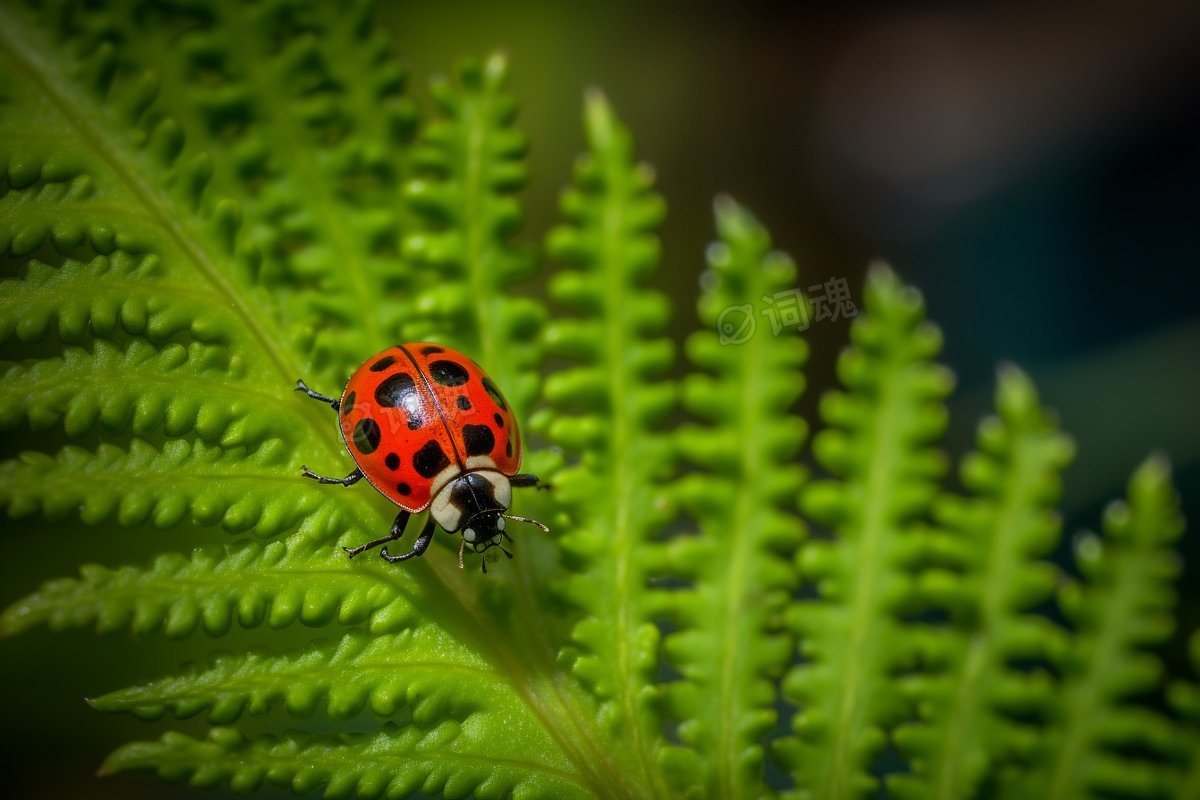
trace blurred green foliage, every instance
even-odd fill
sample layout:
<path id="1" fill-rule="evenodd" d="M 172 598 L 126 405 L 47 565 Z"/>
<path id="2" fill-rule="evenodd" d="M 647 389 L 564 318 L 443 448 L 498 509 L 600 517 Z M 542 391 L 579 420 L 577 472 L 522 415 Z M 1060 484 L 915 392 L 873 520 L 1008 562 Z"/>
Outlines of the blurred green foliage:
<path id="1" fill-rule="evenodd" d="M 102 691 L 110 680 L 137 683 L 93 698 L 95 709 L 172 722 L 159 738 L 120 745 L 101 771 L 140 771 L 241 792 L 278 786 L 335 797 L 840 797 L 888 792 L 898 797 L 1055 796 L 1200 796 L 1196 685 L 1186 676 L 1165 676 L 1154 652 L 1171 632 L 1180 520 L 1165 458 L 1148 458 L 1095 534 L 1076 541 L 1077 579 L 1048 560 L 1063 536 L 1055 508 L 1072 446 L 1019 369 L 1001 369 L 995 407 L 951 487 L 941 441 L 952 382 L 919 293 L 877 266 L 837 370 L 842 389 L 822 396 L 813 477 L 801 462 L 809 425 L 796 413 L 809 348 L 792 332 L 731 345 L 715 332 L 725 308 L 795 288 L 799 271 L 747 209 L 720 197 L 694 332 L 680 361 L 668 332 L 672 303 L 652 288 L 665 205 L 608 102 L 595 90 L 584 101 L 585 150 L 546 242 L 547 265 L 519 236 L 527 154 L 500 55 L 433 82 L 423 110 L 367 4 L 347 10 L 289 0 L 237 3 L 164 0 L 105 8 L 33 3 L 0 8 L 0 279 L 0 423 L 6 432 L 0 496 L 32 569 L 26 581 L 65 571 L 53 554 L 91 563 L 12 602 L 0 619 L 5 636 L 84 628 L 123 638 L 101 649 L 82 632 L 36 649 L 48 671 Z M 299 479 L 302 462 L 329 474 L 350 468 L 331 415 L 290 391 L 297 376 L 331 393 L 362 359 L 397 340 L 438 339 L 477 357 L 532 425 L 531 469 L 551 479 L 555 491 L 519 498 L 520 510 L 553 521 L 553 537 L 521 536 L 518 559 L 486 576 L 457 569 L 448 544 L 400 567 L 344 556 L 339 548 L 386 530 L 393 509 L 364 487 L 346 492 Z M 50 744 L 71 740 L 54 716 L 55 687 L 39 686 L 19 701 L 9 726 Z M 18 780 L 21 793 L 48 792 L 56 777 L 40 765 Z"/>

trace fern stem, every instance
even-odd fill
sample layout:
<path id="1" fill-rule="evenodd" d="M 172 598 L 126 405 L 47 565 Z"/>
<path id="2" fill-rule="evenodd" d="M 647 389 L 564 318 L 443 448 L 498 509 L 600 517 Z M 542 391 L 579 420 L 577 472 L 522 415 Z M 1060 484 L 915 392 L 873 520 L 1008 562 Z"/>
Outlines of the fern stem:
<path id="1" fill-rule="evenodd" d="M 461 607 L 461 618 L 470 620 L 474 629 L 473 636 L 485 643 L 506 679 L 540 721 L 544 728 L 585 778 L 585 782 L 597 796 L 614 800 L 637 800 L 641 795 L 624 780 L 624 774 L 608 749 L 598 742 L 587 725 L 578 704 L 566 700 L 552 674 L 528 669 L 529 665 L 514 649 L 513 643 L 500 635 L 505 624 L 475 602 L 468 602 L 466 598 L 481 599 L 464 586 L 459 593 L 452 588 L 444 603 Z M 442 584 L 450 587 L 461 580 L 458 569 L 448 563 L 439 562 L 432 565 Z M 614 780 L 605 780 L 605 774 Z"/>
<path id="2" fill-rule="evenodd" d="M 895 425 L 896 403 L 894 384 L 897 378 L 895 366 L 890 360 L 882 365 L 877 411 L 871 421 L 869 440 L 886 443 L 876 449 L 867 474 L 863 492 L 866 504 L 859 536 L 859 553 L 850 590 L 854 598 L 850 620 L 851 637 L 842 660 L 847 670 L 841 677 L 841 696 L 838 702 L 838 719 L 832 727 L 828 768 L 825 772 L 825 789 L 817 796 L 848 797 L 854 793 L 853 779 L 859 770 L 850 754 L 855 738 L 862 735 L 864 688 L 869 682 L 861 671 L 862 665 L 874 662 L 869 647 L 880 634 L 881 623 L 876 615 L 879 599 L 877 592 L 882 582 L 884 559 L 881 552 L 881 543 L 888 531 L 888 507 L 894 485 L 893 454 L 898 448 L 899 435 Z"/>

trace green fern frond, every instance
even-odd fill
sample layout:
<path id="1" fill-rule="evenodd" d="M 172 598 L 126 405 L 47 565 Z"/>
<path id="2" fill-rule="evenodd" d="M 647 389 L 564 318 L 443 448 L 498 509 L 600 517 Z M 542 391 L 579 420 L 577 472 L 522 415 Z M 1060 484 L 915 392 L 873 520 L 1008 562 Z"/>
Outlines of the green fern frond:
<path id="1" fill-rule="evenodd" d="M 1182 719 L 1175 732 L 1176 736 L 1169 751 L 1181 774 L 1177 789 L 1177 796 L 1183 800 L 1195 800 L 1200 797 L 1200 683 L 1195 679 L 1200 679 L 1200 633 L 1194 633 L 1191 638 L 1189 650 L 1193 673 L 1193 681 L 1177 681 L 1170 686 L 1168 696 L 1171 708 Z"/>
<path id="2" fill-rule="evenodd" d="M 547 350 L 583 363 L 550 375 L 543 391 L 554 412 L 542 418 L 543 429 L 574 463 L 557 474 L 555 493 L 573 511 L 570 535 L 561 539 L 563 550 L 581 568 L 564 586 L 565 597 L 585 614 L 571 634 L 577 648 L 562 655 L 573 671 L 600 701 L 600 723 L 608 738 L 624 743 L 628 753 L 627 767 L 647 797 L 664 793 L 656 765 L 662 736 L 655 676 L 658 665 L 659 636 L 646 586 L 661 561 L 662 545 L 652 542 L 671 514 L 663 487 L 671 466 L 673 443 L 657 429 L 675 403 L 675 386 L 657 379 L 673 362 L 672 344 L 661 336 L 668 313 L 667 298 L 643 288 L 642 281 L 659 261 L 660 246 L 654 232 L 664 216 L 664 203 L 652 189 L 653 175 L 648 167 L 635 164 L 631 138 L 599 92 L 586 98 L 585 121 L 588 150 L 575 167 L 575 187 L 562 195 L 561 210 L 568 223 L 551 232 L 546 245 L 553 258 L 570 266 L 552 277 L 550 294 L 580 316 L 559 320 L 546 327 Z"/>
<path id="3" fill-rule="evenodd" d="M 1017 669 L 1014 664 L 1044 662 L 1062 649 L 1063 633 L 1033 611 L 1053 596 L 1059 575 L 1046 558 L 1061 536 L 1061 525 L 1053 509 L 1061 491 L 1060 475 L 1073 453 L 1072 441 L 1059 432 L 1053 416 L 1039 405 L 1035 388 L 1023 373 L 1011 366 L 1000 369 L 996 394 L 996 416 L 986 419 L 979 428 L 976 450 L 964 458 L 960 473 L 969 498 L 945 497 L 936 512 L 944 538 L 932 539 L 929 559 L 936 564 L 922 575 L 920 588 L 930 604 L 949 613 L 955 623 L 951 635 L 937 641 L 941 673 L 926 680 L 921 688 L 922 722 L 897 732 L 896 741 L 914 763 L 915 776 L 893 779 L 890 786 L 897 795 L 926 798 L 975 797 L 986 780 L 994 777 L 1007 760 L 1028 756 L 1039 728 L 1019 721 L 1045 709 L 1054 688 L 1046 672 Z"/>
<path id="4" fill-rule="evenodd" d="M 808 349 L 793 330 L 774 336 L 761 329 L 744 342 L 723 341 L 716 331 L 725 311 L 793 288 L 797 271 L 788 257 L 772 250 L 769 234 L 750 213 L 727 198 L 719 198 L 714 207 L 719 240 L 708 247 L 709 267 L 698 311 L 705 330 L 690 336 L 687 355 L 703 371 L 689 376 L 682 389 L 685 408 L 704 422 L 679 431 L 679 450 L 702 470 L 681 480 L 678 489 L 682 505 L 698 523 L 698 535 L 675 539 L 673 563 L 694 588 L 673 593 L 678 631 L 665 638 L 665 654 L 685 679 L 668 685 L 668 698 L 683 741 L 697 751 L 692 780 L 702 788 L 702 797 L 759 797 L 764 776 L 763 742 L 777 721 L 777 683 L 790 662 L 794 644 L 782 621 L 798 582 L 790 561 L 805 532 L 795 508 L 805 475 L 796 458 L 807 428 L 791 411 L 805 384 L 801 371 Z M 795 289 L 795 303 L 804 302 Z"/>
<path id="5" fill-rule="evenodd" d="M 228 448 L 254 446 L 270 438 L 285 438 L 293 434 L 284 415 L 260 412 L 267 408 L 285 410 L 287 404 L 276 395 L 233 380 L 240 377 L 225 348 L 195 341 L 187 345 L 171 343 L 159 348 L 139 339 L 131 339 L 124 347 L 98 338 L 90 348 L 65 347 L 61 356 L 28 364 L 14 363 L 0 377 L 0 426 L 13 427 L 25 420 L 33 432 L 52 429 L 60 425 L 67 436 L 80 436 L 99 424 L 112 435 L 129 429 L 137 436 L 151 436 L 161 431 L 172 438 L 193 434 L 204 442 Z"/>
<path id="6" fill-rule="evenodd" d="M 244 712 L 261 715 L 280 704 L 293 716 L 311 716 L 323 700 L 330 719 L 341 720 L 352 718 L 366 708 L 380 717 L 390 717 L 404 707 L 417 724 L 430 725 L 448 716 L 461 720 L 478 709 L 480 696 L 505 695 L 504 679 L 489 664 L 447 634 L 427 626 L 382 635 L 353 630 L 340 639 L 313 642 L 302 650 L 273 656 L 262 651 L 216 655 L 208 664 L 96 698 L 91 705 L 102 711 L 129 711 L 142 718 L 155 719 L 168 712 L 182 719 L 208 710 L 208 722 L 220 725 L 234 723 Z M 468 693 L 459 689 L 464 683 L 473 686 Z"/>
<path id="7" fill-rule="evenodd" d="M 1076 540 L 1075 557 L 1083 579 L 1062 589 L 1059 602 L 1076 632 L 1061 660 L 1062 684 L 1055 693 L 1041 766 L 1019 780 L 1014 792 L 1030 789 L 1051 797 L 1119 796 L 1124 797 L 1174 796 L 1178 776 L 1169 771 L 1158 753 L 1130 754 L 1130 748 L 1154 749 L 1155 731 L 1166 727 L 1159 716 L 1135 701 L 1159 683 L 1163 667 L 1151 651 L 1172 633 L 1175 597 L 1170 585 L 1180 571 L 1179 559 L 1172 547 L 1184 528 L 1165 458 L 1155 455 L 1146 460 L 1131 476 L 1126 500 L 1112 503 L 1104 512 L 1103 537 L 1085 533 Z"/>
<path id="8" fill-rule="evenodd" d="M 496 719 L 488 726 L 464 724 L 449 720 L 428 728 L 388 723 L 377 733 L 321 735 L 298 732 L 249 738 L 233 728 L 213 728 L 203 741 L 172 731 L 158 741 L 131 743 L 114 752 L 103 765 L 102 773 L 150 769 L 169 782 L 185 780 L 197 788 L 212 788 L 226 782 L 238 793 L 253 791 L 264 784 L 289 787 L 298 795 L 319 791 L 327 798 L 360 797 L 364 798 L 442 795 L 448 798 L 585 798 L 590 796 L 565 766 L 548 760 L 546 752 L 513 748 L 518 738 L 505 735 L 503 719 Z"/>
<path id="9" fill-rule="evenodd" d="M 185 334 L 200 342 L 220 342 L 232 321 L 218 293 L 184 280 L 163 265 L 157 254 L 136 254 L 116 249 L 95 252 L 86 261 L 65 256 L 60 253 L 87 250 L 75 236 L 58 236 L 30 222 L 59 214 L 59 206 L 39 208 L 12 194 L 0 200 L 0 240 L 11 235 L 10 249 L 14 256 L 28 256 L 21 281 L 6 281 L 4 296 L 0 297 L 0 341 L 14 337 L 23 342 L 33 342 L 55 333 L 63 342 L 86 342 L 90 336 L 115 338 L 123 334 L 142 337 L 162 345 L 174 336 Z M 34 231 L 36 243 L 28 254 L 23 252 L 17 237 Z M 53 251 L 44 246 L 48 239 L 53 241 Z"/>
<path id="10" fill-rule="evenodd" d="M 171 528 L 190 518 L 202 525 L 220 525 L 232 534 L 252 530 L 257 536 L 270 537 L 294 529 L 309 515 L 323 508 L 341 508 L 346 522 L 362 517 L 349 497 L 328 498 L 316 484 L 304 485 L 296 480 L 298 469 L 290 448 L 278 440 L 269 440 L 258 448 L 222 448 L 184 439 L 170 439 L 160 448 L 134 438 L 127 448 L 103 443 L 95 452 L 67 445 L 54 456 L 32 451 L 0 464 L 0 501 L 14 518 L 38 512 L 55 521 L 77 513 L 86 523 L 96 524 L 113 519 L 126 528 L 149 522 L 159 528 Z"/>
<path id="11" fill-rule="evenodd" d="M 98 632 L 109 633 L 126 629 L 139 636 L 161 629 L 168 637 L 181 638 L 201 627 L 212 636 L 224 634 L 235 621 L 246 629 L 264 624 L 277 629 L 299 621 L 311 626 L 330 624 L 359 625 L 376 634 L 400 630 L 413 623 L 419 614 L 407 594 L 381 576 L 352 568 L 347 560 L 328 546 L 329 537 L 341 528 L 327 511 L 309 517 L 302 532 L 286 541 L 262 545 L 251 541 L 226 548 L 200 547 L 189 556 L 172 553 L 161 554 L 146 568 L 124 566 L 113 570 L 95 564 L 82 566 L 80 578 L 52 580 L 36 592 L 12 604 L 0 618 L 0 635 L 11 635 L 43 623 L 56 630 L 93 625 Z M 295 575 L 304 574 L 304 582 L 296 582 Z"/>
<path id="12" fill-rule="evenodd" d="M 801 551 L 798 565 L 804 578 L 815 583 L 821 599 L 794 604 L 791 617 L 803 661 L 785 679 L 784 694 L 799 707 L 793 724 L 797 738 L 784 743 L 779 752 L 805 796 L 817 798 L 857 796 L 875 791 L 877 780 L 867 769 L 886 746 L 887 731 L 909 714 L 904 693 L 897 691 L 895 676 L 916 666 L 920 641 L 901 617 L 915 605 L 915 591 L 907 569 L 922 541 L 919 520 L 928 513 L 945 469 L 945 457 L 931 446 L 947 424 L 942 401 L 951 390 L 952 376 L 931 361 L 942 345 L 939 331 L 925 321 L 922 298 L 885 267 L 875 266 L 868 277 L 863 314 L 851 326 L 852 347 L 839 358 L 838 373 L 847 390 L 822 397 L 820 414 L 828 426 L 812 443 L 817 460 L 833 477 L 809 484 L 803 496 L 804 511 L 835 534 L 834 541 L 811 540 Z"/>

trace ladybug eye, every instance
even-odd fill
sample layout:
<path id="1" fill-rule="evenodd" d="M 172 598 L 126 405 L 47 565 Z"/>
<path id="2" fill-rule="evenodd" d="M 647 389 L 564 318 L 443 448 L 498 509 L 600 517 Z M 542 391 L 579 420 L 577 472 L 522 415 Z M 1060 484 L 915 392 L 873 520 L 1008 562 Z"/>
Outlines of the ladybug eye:
<path id="1" fill-rule="evenodd" d="M 470 528 L 468 528 L 463 531 L 463 538 L 468 542 L 473 544 L 476 540 L 476 534 L 474 530 Z"/>
<path id="2" fill-rule="evenodd" d="M 501 517 L 496 520 L 496 529 L 503 531 L 505 528 L 505 520 Z"/>

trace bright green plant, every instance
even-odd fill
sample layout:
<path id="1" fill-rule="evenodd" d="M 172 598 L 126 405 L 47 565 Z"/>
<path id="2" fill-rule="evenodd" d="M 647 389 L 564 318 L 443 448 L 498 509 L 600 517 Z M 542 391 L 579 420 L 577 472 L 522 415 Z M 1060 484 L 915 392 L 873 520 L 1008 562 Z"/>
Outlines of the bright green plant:
<path id="1" fill-rule="evenodd" d="M 995 410 L 961 467 L 962 494 L 946 487 L 947 461 L 937 448 L 952 384 L 918 294 L 884 267 L 874 268 L 838 374 L 843 388 L 823 396 L 813 478 L 801 465 L 808 427 L 792 410 L 804 386 L 805 342 L 790 333 L 725 347 L 714 330 L 723 308 L 794 287 L 798 270 L 746 209 L 721 198 L 684 379 L 675 382 L 676 351 L 664 334 L 671 304 L 645 286 L 658 261 L 663 204 L 625 129 L 599 93 L 585 99 L 586 149 L 542 258 L 517 241 L 526 152 L 499 56 L 433 84 L 427 113 L 405 94 L 406 78 L 365 6 L 348 11 L 290 0 L 244 3 L 167 0 L 108 10 L 36 3 L 0 7 L 0 424 L 6 432 L 0 494 L 16 532 L 36 536 L 39 519 L 169 532 L 138 564 L 85 567 L 12 603 L 0 619 L 5 636 L 41 625 L 176 639 L 250 628 L 261 644 L 95 697 L 96 709 L 148 718 L 206 716 L 207 735 L 170 731 L 116 750 L 102 771 L 152 770 L 167 778 L 247 792 L 268 782 L 333 797 L 435 795 L 490 798 L 843 797 L 876 793 L 882 779 L 895 797 L 1200 797 L 1200 706 L 1193 683 L 1173 682 L 1169 715 L 1149 701 L 1164 683 L 1154 651 L 1171 632 L 1176 540 L 1182 529 L 1164 458 L 1149 458 L 1098 534 L 1077 540 L 1075 579 L 1049 561 L 1063 533 L 1053 510 L 1072 447 L 1016 367 L 1001 370 Z M 388 528 L 392 509 L 364 486 L 348 492 L 299 479 L 301 463 L 325 473 L 351 469 L 330 413 L 292 392 L 296 377 L 334 393 L 358 363 L 389 343 L 432 338 L 470 352 L 505 389 L 531 433 L 530 463 L 555 489 L 520 498 L 520 508 L 554 522 L 553 536 L 522 535 L 517 559 L 484 575 L 458 569 L 446 536 L 425 558 L 395 566 L 340 551 Z M 295 730 L 262 733 L 245 719 L 282 707 L 304 719 Z M 195 547 L 214 526 L 238 536 L 227 545 Z M 551 298 L 536 302 L 539 268 Z"/>

